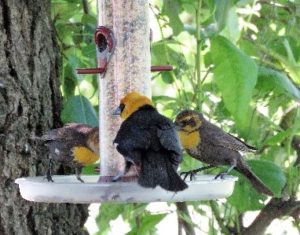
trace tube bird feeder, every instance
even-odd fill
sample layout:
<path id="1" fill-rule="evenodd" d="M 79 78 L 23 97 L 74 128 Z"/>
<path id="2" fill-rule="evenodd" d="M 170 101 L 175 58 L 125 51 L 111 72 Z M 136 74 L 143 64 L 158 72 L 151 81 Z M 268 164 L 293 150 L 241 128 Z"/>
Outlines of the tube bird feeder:
<path id="1" fill-rule="evenodd" d="M 95 34 L 95 40 L 97 48 L 97 55 L 98 67 L 90 69 L 77 69 L 79 74 L 95 73 L 99 74 L 98 78 L 100 90 L 99 94 L 99 109 L 100 153 L 101 159 L 100 170 L 101 176 L 82 176 L 85 183 L 78 182 L 75 176 L 53 176 L 54 183 L 48 182 L 42 177 L 30 177 L 17 179 L 15 183 L 19 184 L 21 194 L 25 199 L 38 202 L 73 203 L 114 202 L 141 202 L 164 201 L 185 201 L 214 199 L 227 197 L 233 192 L 234 184 L 236 177 L 227 176 L 223 179 L 214 180 L 214 176 L 205 175 L 197 176 L 195 181 L 188 181 L 188 189 L 177 193 L 167 191 L 159 187 L 152 189 L 140 187 L 136 182 L 109 182 L 111 178 L 124 168 L 124 161 L 122 156 L 118 153 L 113 145 L 113 141 L 119 128 L 121 122 L 120 118 L 112 115 L 113 110 L 118 106 L 121 98 L 129 92 L 134 91 L 141 93 L 151 98 L 151 86 L 150 71 L 165 71 L 172 70 L 171 66 L 151 66 L 150 53 L 149 1 L 145 0 L 128 1 L 124 0 L 108 0 L 104 1 L 98 0 L 98 20 L 99 26 Z"/>
<path id="2" fill-rule="evenodd" d="M 101 176 L 113 176 L 124 168 L 124 161 L 122 156 L 118 153 L 113 145 L 113 141 L 121 122 L 120 118 L 112 116 L 112 112 L 119 104 L 121 98 L 131 91 L 137 91 L 151 98 L 151 91 L 150 68 L 151 64 L 150 57 L 150 32 L 148 10 L 148 0 L 131 1 L 117 0 L 111 1 L 98 1 L 98 20 L 100 25 L 111 27 L 116 40 L 116 44 L 113 57 L 112 57 L 104 78 L 99 78 L 100 94 L 99 98 L 100 100 L 100 119 L 99 128 L 101 141 L 100 146 L 101 165 L 100 168 Z"/>

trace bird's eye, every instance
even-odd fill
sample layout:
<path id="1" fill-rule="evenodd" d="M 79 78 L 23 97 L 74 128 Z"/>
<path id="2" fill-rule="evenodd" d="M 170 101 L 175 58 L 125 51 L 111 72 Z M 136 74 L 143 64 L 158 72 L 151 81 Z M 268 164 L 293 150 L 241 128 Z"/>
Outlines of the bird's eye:
<path id="1" fill-rule="evenodd" d="M 182 122 L 181 122 L 183 126 L 195 126 L 195 122 L 192 118 L 187 120 L 182 120 Z"/>
<path id="2" fill-rule="evenodd" d="M 188 120 L 184 120 L 181 122 L 183 126 L 185 126 L 189 124 L 189 121 Z"/>
<path id="3" fill-rule="evenodd" d="M 193 119 L 189 119 L 188 122 L 189 125 L 191 126 L 195 126 L 196 124 L 194 120 Z"/>

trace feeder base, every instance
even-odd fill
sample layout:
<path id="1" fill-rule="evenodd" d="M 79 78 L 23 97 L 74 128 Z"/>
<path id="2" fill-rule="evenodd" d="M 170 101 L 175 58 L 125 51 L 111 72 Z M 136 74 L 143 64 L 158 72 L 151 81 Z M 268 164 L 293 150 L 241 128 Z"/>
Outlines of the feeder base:
<path id="1" fill-rule="evenodd" d="M 47 182 L 44 176 L 36 177 L 19 178 L 14 181 L 19 185 L 21 195 L 24 199 L 35 202 L 58 203 L 101 203 L 105 202 L 122 203 L 140 202 L 140 203 L 166 201 L 170 202 L 208 200 L 213 199 L 226 198 L 232 194 L 237 177 L 227 176 L 223 179 L 214 179 L 215 175 L 197 175 L 193 181 L 186 181 L 189 187 L 185 190 L 177 193 L 167 191 L 159 187 L 153 188 L 145 188 L 140 186 L 135 182 L 131 182 L 97 183 L 99 175 L 91 176 L 81 176 L 85 183 L 79 182 L 74 175 L 70 175 L 66 176 L 53 176 L 54 182 Z"/>

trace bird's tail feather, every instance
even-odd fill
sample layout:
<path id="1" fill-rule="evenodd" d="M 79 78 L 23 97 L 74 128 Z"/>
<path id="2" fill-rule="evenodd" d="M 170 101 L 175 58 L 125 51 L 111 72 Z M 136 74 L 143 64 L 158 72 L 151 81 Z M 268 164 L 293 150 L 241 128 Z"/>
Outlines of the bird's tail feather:
<path id="1" fill-rule="evenodd" d="M 181 191 L 188 187 L 187 185 L 181 178 L 176 171 L 177 166 L 172 165 L 171 160 L 170 162 L 170 157 L 162 153 L 152 151 L 148 151 L 146 155 L 142 157 L 141 171 L 140 171 L 138 183 L 142 186 L 147 187 L 153 188 L 158 185 L 165 189 L 169 191 L 175 191 L 173 192 Z"/>
<path id="2" fill-rule="evenodd" d="M 273 192 L 261 181 L 249 167 L 245 164 L 238 164 L 237 168 L 236 166 L 237 171 L 238 171 L 244 175 L 250 182 L 252 185 L 258 192 L 263 193 L 270 196 L 274 196 Z"/>

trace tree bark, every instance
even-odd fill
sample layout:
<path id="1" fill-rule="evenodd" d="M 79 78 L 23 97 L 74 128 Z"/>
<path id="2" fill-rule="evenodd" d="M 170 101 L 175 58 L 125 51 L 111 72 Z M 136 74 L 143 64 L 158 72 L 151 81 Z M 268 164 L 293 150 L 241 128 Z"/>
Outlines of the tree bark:
<path id="1" fill-rule="evenodd" d="M 26 201 L 20 197 L 18 186 L 13 182 L 17 177 L 43 175 L 47 162 L 47 157 L 40 146 L 31 137 L 39 136 L 50 128 L 60 126 L 59 117 L 61 106 L 61 97 L 59 91 L 59 78 L 60 60 L 59 51 L 50 17 L 50 1 L 44 0 L 39 1 L 29 0 L 0 0 L 0 7 L 0 140 L 0 235 L 18 234 L 22 235 L 43 234 L 87 234 L 82 228 L 87 217 L 87 207 L 82 205 L 33 203 Z"/>
<path id="2" fill-rule="evenodd" d="M 300 202 L 293 199 L 291 199 L 288 201 L 282 201 L 281 199 L 277 198 L 272 198 L 268 203 L 261 211 L 259 215 L 256 218 L 250 226 L 244 229 L 241 234 L 244 235 L 263 235 L 268 227 L 274 219 L 283 217 L 284 216 L 290 216 L 297 210 L 299 210 L 300 206 Z"/>

